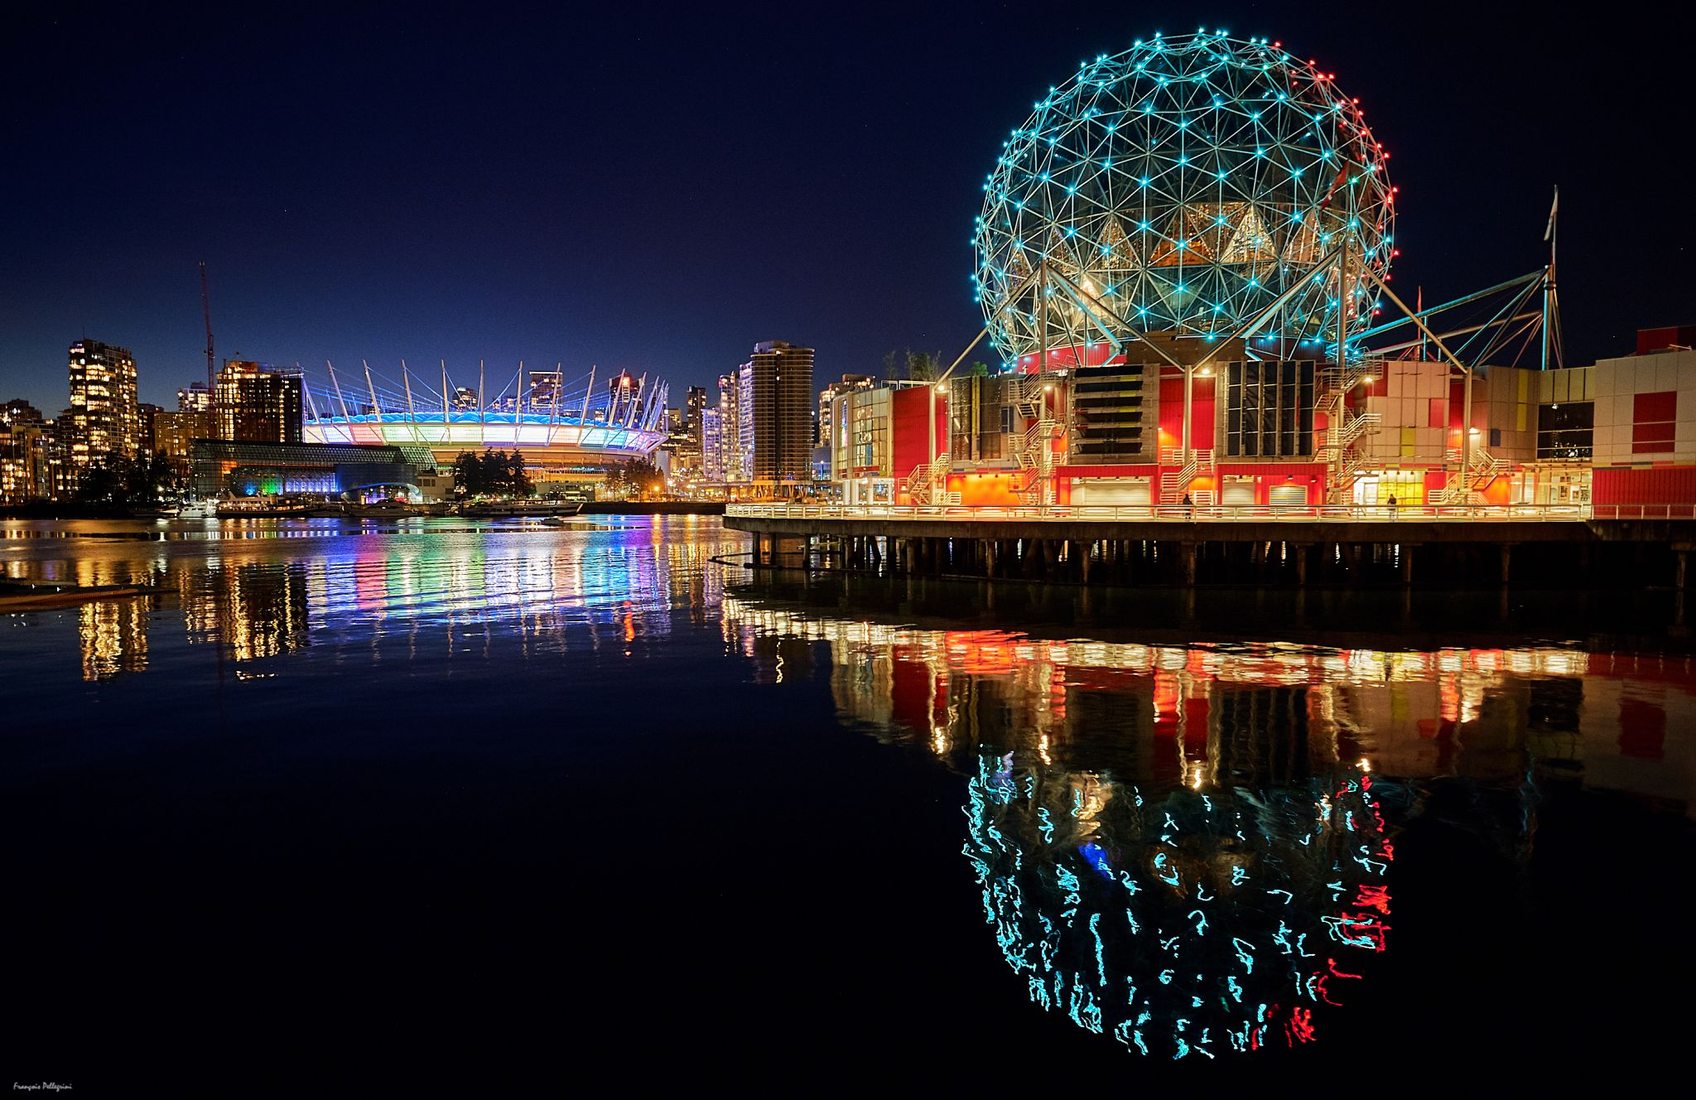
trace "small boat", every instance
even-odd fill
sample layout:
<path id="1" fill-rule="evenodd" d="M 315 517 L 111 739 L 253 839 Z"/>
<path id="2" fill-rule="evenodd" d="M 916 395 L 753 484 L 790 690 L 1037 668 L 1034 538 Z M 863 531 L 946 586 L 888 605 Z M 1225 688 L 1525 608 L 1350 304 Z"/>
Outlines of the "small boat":
<path id="1" fill-rule="evenodd" d="M 477 518 L 564 517 L 577 515 L 582 509 L 582 502 L 568 502 L 545 500 L 517 500 L 513 501 L 475 501 L 461 504 L 458 509 L 458 515 Z"/>
<path id="2" fill-rule="evenodd" d="M 177 519 L 210 519 L 216 517 L 217 501 L 208 499 L 183 502 L 179 507 L 176 515 Z"/>
<path id="3" fill-rule="evenodd" d="M 219 519 L 238 518 L 303 518 L 308 516 L 313 509 L 322 505 L 301 502 L 272 500 L 263 498 L 242 498 L 217 503 L 215 514 Z"/>
<path id="4" fill-rule="evenodd" d="M 358 519 L 392 519 L 409 518 L 423 514 L 419 507 L 403 501 L 388 499 L 366 503 L 346 502 L 341 505 L 339 514 Z"/>

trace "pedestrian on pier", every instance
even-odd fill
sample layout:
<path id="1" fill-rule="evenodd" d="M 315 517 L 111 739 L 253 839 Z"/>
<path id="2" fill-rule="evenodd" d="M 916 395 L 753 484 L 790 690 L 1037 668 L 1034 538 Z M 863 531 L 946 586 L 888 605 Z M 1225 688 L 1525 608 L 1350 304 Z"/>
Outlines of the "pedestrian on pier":
<path id="1" fill-rule="evenodd" d="M 1397 512 L 1397 502 L 1394 495 L 1390 494 L 1387 499 L 1388 508 L 1391 518 L 1394 518 Z"/>
<path id="2" fill-rule="evenodd" d="M 1194 516 L 1194 505 L 1190 493 L 1186 492 L 1183 498 L 1183 505 L 1184 505 L 1187 519 L 1193 520 Z"/>

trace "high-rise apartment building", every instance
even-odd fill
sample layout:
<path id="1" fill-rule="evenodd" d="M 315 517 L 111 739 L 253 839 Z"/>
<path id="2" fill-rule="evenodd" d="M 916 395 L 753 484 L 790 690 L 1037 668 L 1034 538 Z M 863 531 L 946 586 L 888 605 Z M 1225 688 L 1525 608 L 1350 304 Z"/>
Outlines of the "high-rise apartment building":
<path id="1" fill-rule="evenodd" d="M 212 395 L 204 383 L 194 382 L 178 390 L 178 401 L 177 412 L 182 413 L 196 413 L 210 416 L 212 409 Z"/>
<path id="2" fill-rule="evenodd" d="M 810 482 L 814 437 L 813 348 L 798 347 L 785 341 L 767 341 L 756 344 L 751 360 L 743 365 L 750 408 L 751 480 L 758 482 Z"/>
<path id="3" fill-rule="evenodd" d="M 229 360 L 217 377 L 213 403 L 216 422 L 217 438 L 240 441 L 297 443 L 302 441 L 302 415 L 303 387 L 300 375 L 255 362 Z"/>
<path id="4" fill-rule="evenodd" d="M 752 388 L 751 367 L 745 364 L 720 377 L 717 416 L 718 438 L 717 449 L 720 477 L 715 480 L 731 483 L 752 481 L 753 459 Z"/>
<path id="5" fill-rule="evenodd" d="M 165 410 L 153 403 L 141 402 L 138 406 L 138 415 L 140 426 L 140 438 L 138 442 L 138 452 L 144 456 L 151 456 L 157 449 L 155 433 L 155 421 L 158 416 L 165 414 Z"/>
<path id="6" fill-rule="evenodd" d="M 702 480 L 714 484 L 726 482 L 723 441 L 723 410 L 719 405 L 703 407 L 701 421 L 701 438 L 702 442 L 701 471 Z"/>
<path id="7" fill-rule="evenodd" d="M 195 382 L 179 390 L 176 414 L 161 412 L 154 416 L 154 448 L 186 464 L 191 454 L 193 439 L 211 439 L 217 437 L 216 421 L 212 409 L 212 394 L 203 383 Z"/>
<path id="8" fill-rule="evenodd" d="M 89 339 L 70 344 L 68 359 L 71 429 L 68 441 L 70 461 L 79 471 L 111 452 L 133 457 L 140 448 L 142 435 L 138 405 L 136 364 L 129 350 Z"/>
<path id="9" fill-rule="evenodd" d="M 563 376 L 560 370 L 533 371 L 529 372 L 527 405 L 530 411 L 546 412 L 557 409 L 560 405 L 563 391 Z"/>
<path id="10" fill-rule="evenodd" d="M 0 504 L 16 504 L 35 499 L 49 497 L 53 494 L 52 459 L 52 435 L 39 410 L 23 400 L 13 400 L 0 407 Z"/>

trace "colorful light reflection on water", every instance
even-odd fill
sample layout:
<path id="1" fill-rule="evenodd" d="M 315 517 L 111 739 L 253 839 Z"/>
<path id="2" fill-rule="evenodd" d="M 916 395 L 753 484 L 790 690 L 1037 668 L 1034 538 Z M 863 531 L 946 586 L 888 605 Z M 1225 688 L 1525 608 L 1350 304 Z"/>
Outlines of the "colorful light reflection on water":
<path id="1" fill-rule="evenodd" d="M 993 629 L 931 629 L 855 618 L 746 593 L 728 598 L 724 616 L 758 638 L 806 637 L 828 643 L 833 694 L 842 717 L 879 737 L 929 752 L 967 776 L 965 857 L 982 892 L 984 918 L 1003 957 L 1036 1005 L 1143 1055 L 1180 1059 L 1312 1044 L 1392 948 L 1392 872 L 1398 831 L 1421 812 L 1429 785 L 1462 779 L 1480 790 L 1469 825 L 1523 870 L 1531 856 L 1542 783 L 1584 782 L 1623 790 L 1690 814 L 1696 805 L 1696 672 L 1687 656 L 1625 656 L 1550 646 L 1426 651 L 1342 650 L 1275 643 L 1160 645 L 1049 638 Z"/>
<path id="2" fill-rule="evenodd" d="M 662 913 L 640 957 L 610 955 L 609 967 L 733 988 L 726 938 L 751 950 L 774 934 L 766 915 L 803 895 L 857 881 L 860 865 L 936 879 L 931 907 L 961 903 L 950 928 L 978 982 L 967 995 L 923 981 L 935 949 L 907 948 L 907 912 L 883 934 L 854 925 L 903 983 L 940 1008 L 989 1012 L 1002 1028 L 1030 1027 L 1024 1014 L 1066 1020 L 1067 1041 L 1169 1061 L 1259 1064 L 1360 1038 L 1359 1004 L 1411 996 L 1410 962 L 1450 948 L 1409 919 L 1441 884 L 1404 873 L 1419 849 L 1408 836 L 1438 820 L 1520 880 L 1533 880 L 1549 797 L 1573 790 L 1626 797 L 1686 823 L 1696 802 L 1696 670 L 1687 656 L 1537 644 L 1422 650 L 1250 642 L 1163 644 L 1092 637 L 1088 628 L 928 627 L 874 612 L 819 584 L 825 607 L 789 599 L 715 557 L 744 549 L 713 520 L 588 521 L 569 528 L 437 520 L 369 528 L 332 521 L 197 525 L 0 524 L 7 576 L 94 584 L 155 583 L 160 594 L 0 618 L 0 654 L 9 673 L 10 794 L 78 798 L 83 776 L 122 756 L 146 761 L 139 778 L 169 790 L 178 846 L 232 827 L 250 849 L 287 848 L 323 814 L 335 844 L 370 859 L 397 819 L 420 831 L 448 805 L 435 787 L 487 766 L 451 831 L 485 865 L 482 845 L 558 878 L 561 895 L 525 896 L 549 926 L 579 920 L 585 841 L 629 830 L 617 867 L 663 867 L 730 915 L 694 940 Z M 829 991 L 854 977 L 796 927 L 783 942 L 819 969 L 818 985 L 716 1006 L 727 1034 L 789 1018 L 793 1003 L 812 1004 L 821 1030 L 894 1009 L 891 989 L 833 1019 Z M 899 853 L 855 839 L 879 821 L 910 819 L 891 799 L 919 760 L 939 764 L 950 815 Z M 111 832 L 101 814 L 139 788 L 122 772 L 64 814 L 61 830 L 94 813 L 91 839 L 64 842 L 76 861 L 99 855 Z M 594 819 L 544 819 L 555 831 L 520 836 L 507 823 L 527 806 L 595 805 Z M 418 937 L 437 944 L 482 912 L 452 909 Z M 736 708 L 781 698 L 753 739 Z M 867 792 L 815 811 L 810 785 Z M 842 838 L 834 872 L 812 846 L 824 832 Z M 426 747 L 455 754 L 452 773 L 425 771 Z M 160 811 L 145 801 L 113 818 L 125 827 Z M 243 829 L 243 798 L 277 818 Z M 289 863 L 257 861 L 264 891 Z M 289 880 L 310 899 L 323 868 Z M 1468 926 L 1451 934 L 1476 940 L 1509 932 Z M 769 846 L 784 857 L 728 869 Z M 697 853 L 690 839 L 705 828 L 720 844 Z M 115 855 L 107 873 L 161 849 Z M 326 812 L 316 786 L 342 781 Z M 767 771 L 781 741 L 789 771 Z M 1587 871 L 1569 861 L 1543 877 Z M 368 759 L 380 779 L 347 768 Z"/>

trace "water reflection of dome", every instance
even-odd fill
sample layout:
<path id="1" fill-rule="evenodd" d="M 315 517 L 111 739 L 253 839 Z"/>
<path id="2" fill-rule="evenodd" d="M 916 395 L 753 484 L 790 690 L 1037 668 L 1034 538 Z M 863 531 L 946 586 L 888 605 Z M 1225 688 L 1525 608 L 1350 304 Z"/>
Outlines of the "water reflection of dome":
<path id="1" fill-rule="evenodd" d="M 1032 1001 L 1146 1055 L 1178 1058 L 1309 1042 L 1316 1037 L 1323 1013 L 1344 1003 L 1346 985 L 1363 977 L 1363 963 L 1386 946 L 1390 900 L 1386 874 L 1393 855 L 1367 772 L 1340 768 L 1329 779 L 1258 793 L 1239 788 L 1199 791 L 1177 787 L 1158 795 L 1104 775 L 1049 767 L 1030 753 L 983 754 L 969 785 L 969 837 L 965 850 L 982 889 L 985 912 L 1007 964 L 1025 979 Z"/>

